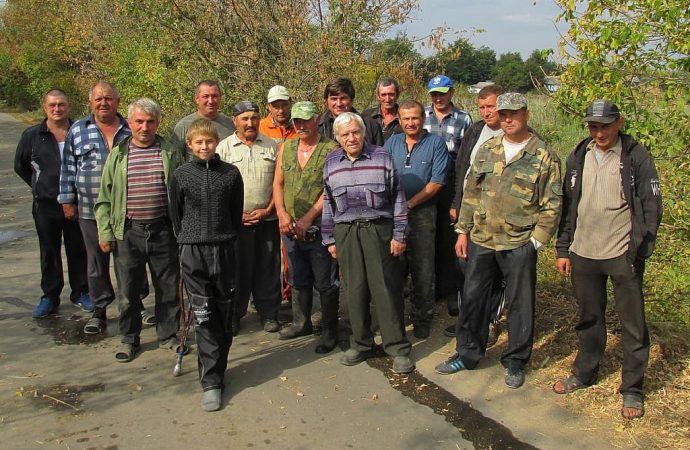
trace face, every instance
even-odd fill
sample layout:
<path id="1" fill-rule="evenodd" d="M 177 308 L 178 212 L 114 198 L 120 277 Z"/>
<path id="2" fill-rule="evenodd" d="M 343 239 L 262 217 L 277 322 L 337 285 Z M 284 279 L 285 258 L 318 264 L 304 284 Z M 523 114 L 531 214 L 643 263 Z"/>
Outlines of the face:
<path id="1" fill-rule="evenodd" d="M 310 120 L 297 119 L 293 119 L 293 123 L 295 130 L 300 138 L 308 138 L 313 136 L 318 133 L 317 129 L 318 125 L 318 116 L 313 116 Z"/>
<path id="2" fill-rule="evenodd" d="M 327 109 L 331 112 L 334 117 L 336 117 L 342 113 L 350 111 L 352 107 L 352 99 L 347 93 L 341 92 L 335 95 L 328 96 L 326 103 Z"/>
<path id="3" fill-rule="evenodd" d="M 248 111 L 233 117 L 233 122 L 236 128 L 237 133 L 240 138 L 247 141 L 254 141 L 258 134 L 259 120 L 260 122 L 259 114 L 256 112 Z"/>
<path id="4" fill-rule="evenodd" d="M 340 127 L 337 137 L 337 140 L 350 158 L 356 158 L 361 154 L 364 143 L 364 137 L 362 129 L 359 126 L 356 121 L 353 120 L 348 123 Z"/>
<path id="5" fill-rule="evenodd" d="M 588 122 L 588 127 L 591 138 L 595 141 L 598 148 L 603 151 L 606 151 L 613 147 L 618 141 L 618 134 L 625 120 L 622 117 L 611 123 L 606 124 L 595 122 Z"/>
<path id="6" fill-rule="evenodd" d="M 187 141 L 187 146 L 196 157 L 202 160 L 208 160 L 212 159 L 219 141 L 216 137 L 198 133 L 191 136 Z"/>
<path id="7" fill-rule="evenodd" d="M 498 113 L 496 110 L 496 105 L 497 97 L 495 94 L 491 94 L 485 98 L 478 99 L 479 112 L 481 117 L 485 122 L 492 130 L 497 130 L 500 126 L 500 118 Z"/>
<path id="8" fill-rule="evenodd" d="M 46 118 L 50 121 L 58 122 L 67 120 L 71 109 L 70 105 L 66 97 L 62 95 L 47 95 L 43 104 L 43 108 Z"/>
<path id="9" fill-rule="evenodd" d="M 214 119 L 218 116 L 221 99 L 221 94 L 219 88 L 216 86 L 201 85 L 198 89 L 198 93 L 195 95 L 194 100 L 198 107 L 198 114 L 202 117 L 210 119 Z"/>
<path id="10" fill-rule="evenodd" d="M 451 88 L 447 93 L 433 92 L 430 93 L 432 103 L 435 109 L 443 111 L 450 107 L 452 98 L 454 91 L 455 90 Z"/>
<path id="11" fill-rule="evenodd" d="M 132 114 L 127 120 L 132 133 L 132 140 L 134 144 L 140 147 L 147 147 L 153 144 L 155 140 L 155 135 L 158 128 L 159 122 L 155 115 L 149 114 L 135 108 Z"/>
<path id="12" fill-rule="evenodd" d="M 517 110 L 501 110 L 499 113 L 501 128 L 507 137 L 514 142 L 522 142 L 528 133 L 527 124 L 529 116 L 529 112 L 524 108 Z"/>
<path id="13" fill-rule="evenodd" d="M 89 102 L 91 111 L 98 121 L 103 122 L 109 122 L 114 120 L 117 116 L 117 112 L 119 105 L 119 98 L 115 92 L 107 85 L 98 85 L 93 88 Z"/>
<path id="14" fill-rule="evenodd" d="M 402 109 L 399 111 L 400 121 L 403 131 L 407 136 L 415 138 L 421 135 L 425 119 L 424 115 L 417 106 L 409 109 Z"/>
<path id="15" fill-rule="evenodd" d="M 292 103 L 290 100 L 276 100 L 268 104 L 268 109 L 275 123 L 282 125 L 288 123 L 291 117 L 291 113 Z"/>
<path id="16" fill-rule="evenodd" d="M 393 84 L 388 86 L 381 86 L 378 88 L 377 97 L 378 100 L 382 109 L 390 110 L 394 109 L 397 101 L 398 95 Z"/>

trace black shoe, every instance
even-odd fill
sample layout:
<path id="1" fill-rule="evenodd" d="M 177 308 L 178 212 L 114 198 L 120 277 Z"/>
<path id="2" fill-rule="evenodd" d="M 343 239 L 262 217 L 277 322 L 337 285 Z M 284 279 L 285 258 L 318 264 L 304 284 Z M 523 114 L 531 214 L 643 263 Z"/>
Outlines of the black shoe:
<path id="1" fill-rule="evenodd" d="M 278 321 L 274 319 L 264 319 L 266 320 L 262 320 L 263 330 L 266 332 L 274 333 L 279 331 L 280 329 L 280 325 Z"/>
<path id="2" fill-rule="evenodd" d="M 427 325 L 414 325 L 413 328 L 413 333 L 416 338 L 421 339 L 425 339 L 429 337 L 430 335 L 430 327 Z"/>
<path id="3" fill-rule="evenodd" d="M 524 370 L 521 368 L 505 368 L 505 383 L 508 387 L 512 389 L 516 389 L 520 387 L 524 384 L 525 378 Z"/>
<path id="4" fill-rule="evenodd" d="M 443 332 L 444 336 L 451 337 L 455 337 L 456 335 L 456 326 L 457 325 L 453 324 L 444 329 Z"/>
<path id="5" fill-rule="evenodd" d="M 348 366 L 353 366 L 359 364 L 367 359 L 373 355 L 373 351 L 365 351 L 361 352 L 352 348 L 351 348 L 344 352 L 340 359 L 341 364 Z"/>

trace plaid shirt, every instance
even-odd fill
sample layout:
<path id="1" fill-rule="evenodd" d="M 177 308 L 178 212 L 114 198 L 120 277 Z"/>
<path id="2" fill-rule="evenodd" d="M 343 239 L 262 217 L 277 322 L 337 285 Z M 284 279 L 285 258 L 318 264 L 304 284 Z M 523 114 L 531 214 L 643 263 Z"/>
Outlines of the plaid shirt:
<path id="1" fill-rule="evenodd" d="M 74 123 L 69 130 L 66 136 L 61 168 L 58 200 L 60 204 L 72 204 L 77 203 L 79 208 L 78 213 L 80 218 L 95 220 L 95 216 L 93 210 L 100 188 L 102 173 L 109 151 L 102 134 L 96 124 L 92 114 Z M 125 119 L 118 115 L 120 125 L 114 136 L 114 145 L 132 134 Z"/>
<path id="2" fill-rule="evenodd" d="M 427 106 L 425 109 L 426 120 L 425 118 L 424 129 L 443 138 L 446 143 L 449 152 L 454 158 L 459 148 L 465 132 L 472 124 L 472 119 L 468 112 L 459 109 L 453 106 L 452 112 L 443 117 L 440 124 L 432 106 Z"/>

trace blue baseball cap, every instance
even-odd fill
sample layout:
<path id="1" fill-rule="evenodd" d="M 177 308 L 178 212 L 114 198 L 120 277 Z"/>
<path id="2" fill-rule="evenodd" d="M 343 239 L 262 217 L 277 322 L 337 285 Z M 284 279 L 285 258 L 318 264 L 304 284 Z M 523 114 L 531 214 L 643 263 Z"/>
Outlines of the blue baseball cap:
<path id="1" fill-rule="evenodd" d="M 428 93 L 434 92 L 447 93 L 450 89 L 454 87 L 454 85 L 451 79 L 444 75 L 438 75 L 430 80 L 428 84 Z"/>

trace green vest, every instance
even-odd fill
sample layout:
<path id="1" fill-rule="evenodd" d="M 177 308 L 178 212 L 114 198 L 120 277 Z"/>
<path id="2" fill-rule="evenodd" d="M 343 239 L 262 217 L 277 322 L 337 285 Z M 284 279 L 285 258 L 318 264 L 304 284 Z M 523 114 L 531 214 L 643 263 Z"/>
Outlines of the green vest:
<path id="1" fill-rule="evenodd" d="M 304 168 L 300 168 L 297 155 L 299 139 L 289 139 L 283 144 L 282 163 L 282 168 L 284 180 L 284 202 L 286 210 L 293 218 L 298 219 L 305 215 L 323 193 L 323 168 L 327 154 L 338 146 L 334 141 L 321 136 L 320 140 Z M 319 226 L 321 220 L 319 216 L 314 224 Z"/>

